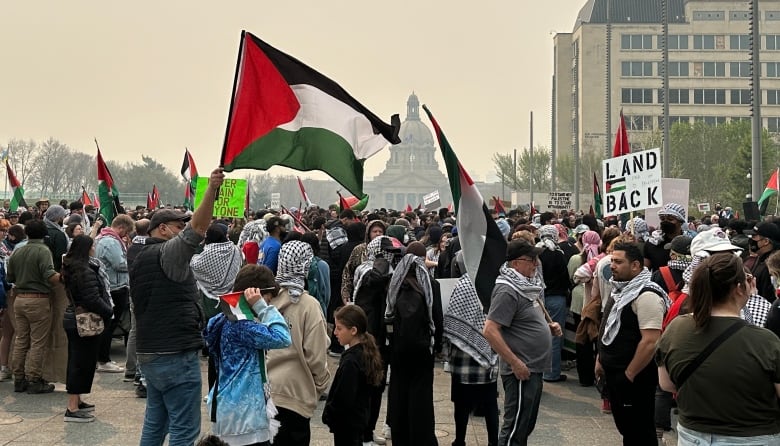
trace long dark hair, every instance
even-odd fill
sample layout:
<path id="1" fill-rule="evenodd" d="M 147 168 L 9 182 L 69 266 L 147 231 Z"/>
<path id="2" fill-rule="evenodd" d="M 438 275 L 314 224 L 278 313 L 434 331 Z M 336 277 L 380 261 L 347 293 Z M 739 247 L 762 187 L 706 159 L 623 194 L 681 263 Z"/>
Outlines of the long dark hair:
<path id="1" fill-rule="evenodd" d="M 87 235 L 80 235 L 74 238 L 69 249 L 63 259 L 63 267 L 61 270 L 60 280 L 67 285 L 70 284 L 72 272 L 68 266 L 75 264 L 82 264 L 86 266 L 88 264 L 90 256 L 90 251 L 94 243 L 93 239 Z"/>
<path id="2" fill-rule="evenodd" d="M 707 326 L 711 318 L 711 313 L 714 306 L 728 301 L 734 288 L 741 284 L 745 286 L 746 278 L 741 258 L 729 252 L 714 254 L 704 259 L 695 270 L 691 279 L 689 298 L 696 327 L 702 328 Z"/>
<path id="3" fill-rule="evenodd" d="M 337 310 L 334 316 L 335 320 L 350 330 L 353 327 L 357 329 L 357 335 L 363 347 L 363 360 L 366 370 L 366 374 L 369 384 L 376 386 L 380 385 L 383 379 L 383 368 L 381 356 L 377 345 L 375 339 L 372 334 L 367 333 L 367 317 L 363 309 L 357 305 L 346 305 Z"/>

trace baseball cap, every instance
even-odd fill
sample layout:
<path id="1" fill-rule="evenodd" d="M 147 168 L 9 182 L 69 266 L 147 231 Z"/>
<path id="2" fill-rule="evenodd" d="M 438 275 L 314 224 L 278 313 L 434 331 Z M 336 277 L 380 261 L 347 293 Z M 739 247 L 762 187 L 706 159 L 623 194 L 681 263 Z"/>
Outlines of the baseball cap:
<path id="1" fill-rule="evenodd" d="M 670 249 L 676 253 L 684 255 L 690 255 L 690 249 L 692 241 L 691 237 L 684 235 L 680 235 L 673 238 L 671 242 L 664 245 L 664 249 Z"/>
<path id="2" fill-rule="evenodd" d="M 702 251 L 714 252 L 729 251 L 742 251 L 742 248 L 734 245 L 730 242 L 726 233 L 720 227 L 716 227 L 709 230 L 701 232 L 691 241 L 690 248 L 690 252 L 695 255 Z M 780 228 L 778 228 L 778 232 L 780 232 Z"/>
<path id="3" fill-rule="evenodd" d="M 159 225 L 174 221 L 188 222 L 191 217 L 182 212 L 170 209 L 159 209 L 154 212 L 151 217 L 150 222 L 149 231 L 156 229 Z"/>
<path id="4" fill-rule="evenodd" d="M 582 234 L 590 230 L 589 226 L 588 226 L 584 224 L 580 224 L 574 229 L 574 233 L 577 234 Z"/>
<path id="5" fill-rule="evenodd" d="M 509 261 L 517 259 L 523 256 L 527 256 L 532 258 L 536 258 L 543 252 L 543 248 L 538 248 L 521 239 L 515 239 L 509 243 L 507 250 L 506 261 Z"/>
<path id="6" fill-rule="evenodd" d="M 780 228 L 774 223 L 765 221 L 757 224 L 752 230 L 746 230 L 743 232 L 747 235 L 758 235 L 780 243 Z"/>

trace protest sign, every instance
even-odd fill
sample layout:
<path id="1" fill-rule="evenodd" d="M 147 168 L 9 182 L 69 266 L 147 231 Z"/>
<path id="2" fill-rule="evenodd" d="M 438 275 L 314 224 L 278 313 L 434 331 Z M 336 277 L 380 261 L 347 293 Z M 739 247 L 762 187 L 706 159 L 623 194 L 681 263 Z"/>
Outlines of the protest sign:
<path id="1" fill-rule="evenodd" d="M 573 194 L 570 192 L 551 192 L 548 197 L 548 209 L 560 209 L 567 210 L 572 208 L 571 198 Z"/>
<path id="2" fill-rule="evenodd" d="M 602 164 L 604 192 L 603 215 L 615 215 L 662 206 L 663 200 L 661 181 L 662 169 L 660 159 L 660 149 L 653 149 L 604 160 Z"/>
<path id="3" fill-rule="evenodd" d="M 438 189 L 432 192 L 423 196 L 423 203 L 424 207 L 428 210 L 435 209 L 441 207 L 440 195 Z"/>
<path id="4" fill-rule="evenodd" d="M 664 204 L 671 203 L 677 203 L 687 210 L 689 198 L 689 179 L 671 178 L 662 178 L 662 188 L 664 200 L 656 207 L 645 209 L 645 220 L 647 224 L 659 228 L 660 220 L 657 214 Z"/>
<path id="5" fill-rule="evenodd" d="M 220 217 L 243 218 L 245 211 L 245 204 L 247 181 L 244 179 L 235 179 L 225 178 L 219 192 L 217 200 L 215 202 L 213 216 Z M 203 197 L 208 185 L 208 177 L 199 177 L 197 181 L 194 205 L 196 209 L 202 201 Z"/>

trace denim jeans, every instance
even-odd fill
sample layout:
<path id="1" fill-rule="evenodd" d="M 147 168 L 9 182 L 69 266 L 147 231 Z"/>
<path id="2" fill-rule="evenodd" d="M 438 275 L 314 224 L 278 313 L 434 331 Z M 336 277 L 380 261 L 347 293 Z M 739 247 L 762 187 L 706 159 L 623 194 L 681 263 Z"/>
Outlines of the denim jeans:
<path id="1" fill-rule="evenodd" d="M 138 361 L 143 369 L 146 380 L 147 392 L 146 408 L 140 446 L 161 446 L 166 435 L 170 433 L 169 446 L 192 446 L 200 435 L 201 419 L 201 373 L 197 350 L 171 354 L 137 354 Z"/>
<path id="2" fill-rule="evenodd" d="M 559 323 L 562 330 L 564 328 L 567 314 L 566 300 L 566 296 L 550 295 L 545 297 L 545 306 L 553 321 Z M 543 374 L 543 378 L 547 380 L 555 380 L 559 378 L 561 374 L 561 353 L 564 337 L 552 336 L 552 348 L 551 353 L 552 361 L 551 372 Z"/>
<path id="3" fill-rule="evenodd" d="M 704 433 L 685 428 L 678 423 L 677 427 L 678 433 L 678 446 L 749 446 L 780 446 L 780 434 L 748 437 L 742 437 L 719 435 Z"/>

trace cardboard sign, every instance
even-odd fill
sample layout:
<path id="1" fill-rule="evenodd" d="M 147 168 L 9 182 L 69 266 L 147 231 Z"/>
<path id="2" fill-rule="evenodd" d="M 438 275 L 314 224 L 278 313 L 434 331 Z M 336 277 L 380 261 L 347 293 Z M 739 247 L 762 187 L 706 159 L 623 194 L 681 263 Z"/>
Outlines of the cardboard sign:
<path id="1" fill-rule="evenodd" d="M 551 192 L 548 197 L 548 209 L 557 209 L 568 210 L 572 208 L 571 198 L 573 194 L 570 192 Z"/>
<path id="2" fill-rule="evenodd" d="M 682 205 L 687 211 L 689 198 L 689 179 L 669 178 L 662 178 L 662 186 L 664 201 L 657 207 L 645 210 L 645 220 L 647 224 L 659 228 L 660 220 L 657 213 L 661 209 L 663 204 L 672 203 L 676 203 Z"/>
<path id="3" fill-rule="evenodd" d="M 246 179 L 234 179 L 226 178 L 220 188 L 218 197 L 214 205 L 213 216 L 218 217 L 243 218 L 245 211 L 245 203 L 247 183 Z M 194 205 L 195 209 L 199 206 L 208 185 L 208 177 L 199 177 L 197 181 Z"/>
<path id="4" fill-rule="evenodd" d="M 661 180 L 662 172 L 660 149 L 653 149 L 604 160 L 602 164 L 603 203 L 602 208 L 604 215 L 614 215 L 663 206 L 663 197 Z"/>
<path id="5" fill-rule="evenodd" d="M 425 208 L 429 210 L 434 209 L 441 207 L 440 195 L 438 189 L 432 192 L 423 196 L 423 204 Z"/>

